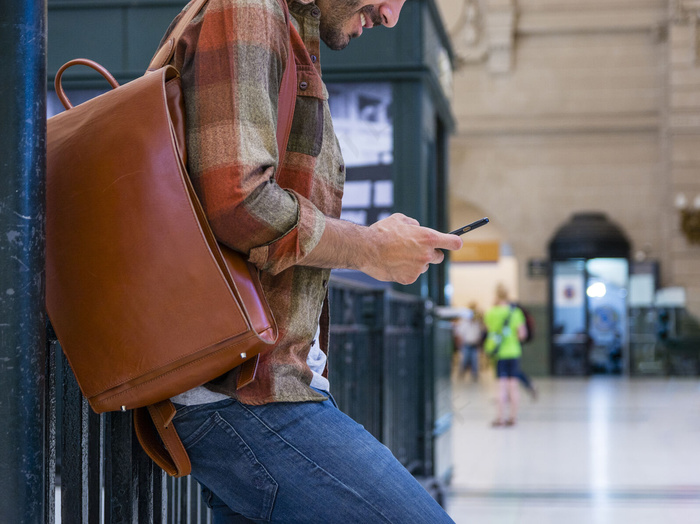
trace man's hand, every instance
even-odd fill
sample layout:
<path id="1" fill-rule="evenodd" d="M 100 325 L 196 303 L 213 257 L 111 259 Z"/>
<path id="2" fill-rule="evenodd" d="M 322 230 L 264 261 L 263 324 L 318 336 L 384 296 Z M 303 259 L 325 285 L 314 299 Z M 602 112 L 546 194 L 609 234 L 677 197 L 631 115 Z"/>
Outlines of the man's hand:
<path id="1" fill-rule="evenodd" d="M 357 269 L 378 280 L 398 282 L 405 285 L 415 282 L 421 274 L 426 272 L 431 264 L 440 264 L 444 259 L 444 250 L 456 250 L 462 248 L 462 239 L 458 236 L 439 232 L 429 228 L 421 227 L 417 221 L 402 214 L 396 213 L 368 227 L 359 226 L 342 220 L 327 219 L 326 228 L 319 244 L 304 260 L 302 264 L 316 267 Z"/>
<path id="2" fill-rule="evenodd" d="M 421 274 L 426 272 L 431 264 L 440 264 L 445 258 L 443 250 L 456 250 L 462 248 L 462 241 L 459 236 L 442 233 L 422 226 L 415 219 L 396 213 L 370 226 L 371 251 L 360 270 L 379 280 L 397 282 L 401 284 L 410 284 L 416 281 Z"/>

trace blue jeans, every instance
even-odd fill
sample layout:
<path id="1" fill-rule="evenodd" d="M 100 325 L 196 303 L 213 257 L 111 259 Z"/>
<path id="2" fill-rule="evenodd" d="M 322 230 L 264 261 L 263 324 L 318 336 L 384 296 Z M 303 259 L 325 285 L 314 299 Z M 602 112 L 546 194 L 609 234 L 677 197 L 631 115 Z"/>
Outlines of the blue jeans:
<path id="1" fill-rule="evenodd" d="M 468 367 L 470 369 L 473 380 L 478 380 L 479 368 L 479 346 L 466 344 L 461 349 L 461 365 L 460 372 L 465 373 Z"/>
<path id="2" fill-rule="evenodd" d="M 340 411 L 330 396 L 325 402 L 276 403 L 259 406 L 245 405 L 231 399 L 203 405 L 179 406 L 173 422 L 192 461 L 192 475 L 203 487 L 203 496 L 213 512 L 214 524 L 265 522 L 292 524 L 349 524 L 353 523 L 434 524 L 453 522 L 440 506 L 387 449 L 362 427 Z"/>

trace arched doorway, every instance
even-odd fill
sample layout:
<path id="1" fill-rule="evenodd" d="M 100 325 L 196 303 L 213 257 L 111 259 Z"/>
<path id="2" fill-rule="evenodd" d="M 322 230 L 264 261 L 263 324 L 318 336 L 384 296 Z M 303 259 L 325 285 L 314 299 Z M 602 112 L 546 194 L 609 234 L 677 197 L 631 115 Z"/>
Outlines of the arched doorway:
<path id="1" fill-rule="evenodd" d="M 630 244 L 622 230 L 601 213 L 577 213 L 558 230 L 549 244 L 551 267 L 550 293 L 551 321 L 551 371 L 553 375 L 627 374 L 629 338 L 627 316 L 627 298 L 629 283 L 629 262 Z"/>

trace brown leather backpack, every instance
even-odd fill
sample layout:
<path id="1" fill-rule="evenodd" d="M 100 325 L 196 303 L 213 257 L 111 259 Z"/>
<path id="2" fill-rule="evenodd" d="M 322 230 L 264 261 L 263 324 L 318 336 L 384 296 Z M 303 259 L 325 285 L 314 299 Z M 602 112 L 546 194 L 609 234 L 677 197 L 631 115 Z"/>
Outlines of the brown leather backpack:
<path id="1" fill-rule="evenodd" d="M 254 378 L 258 355 L 274 346 L 278 328 L 263 294 L 256 268 L 236 252 L 216 242 L 186 171 L 185 116 L 179 72 L 168 64 L 178 39 L 191 19 L 202 9 L 207 0 L 192 0 L 166 42 L 156 54 L 146 75 L 121 86 L 100 64 L 80 58 L 67 63 L 56 73 L 56 91 L 67 110 L 49 119 L 47 132 L 46 303 L 50 320 L 83 393 L 95 412 L 135 409 L 134 423 L 140 442 L 151 458 L 172 476 L 187 475 L 191 469 L 188 457 L 171 423 L 175 410 L 169 398 L 206 382 L 239 366 L 239 388 Z M 73 108 L 61 87 L 62 72 L 78 63 L 97 69 L 115 89 Z M 280 92 L 277 141 L 282 163 L 296 98 L 296 69 L 290 43 L 290 53 Z M 281 0 L 290 31 L 294 31 L 285 1 Z"/>

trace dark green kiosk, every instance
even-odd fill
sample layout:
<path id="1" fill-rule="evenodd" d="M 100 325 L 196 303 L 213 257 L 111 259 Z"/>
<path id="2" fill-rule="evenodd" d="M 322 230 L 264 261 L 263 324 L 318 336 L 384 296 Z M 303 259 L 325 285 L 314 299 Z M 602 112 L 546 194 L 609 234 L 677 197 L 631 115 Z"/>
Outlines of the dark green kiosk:
<path id="1" fill-rule="evenodd" d="M 375 189 L 368 222 L 381 217 L 383 211 L 401 212 L 418 220 L 424 225 L 443 231 L 447 230 L 448 222 L 446 196 L 448 135 L 454 128 L 449 99 L 451 87 L 451 49 L 433 0 L 405 2 L 399 22 L 395 28 L 372 28 L 339 53 L 324 49 L 323 57 L 324 79 L 328 85 L 335 124 L 348 165 L 348 181 L 352 184 L 364 178 L 393 181 L 393 198 L 383 198 Z M 365 151 L 372 148 L 372 141 L 350 140 L 344 143 L 345 119 L 352 114 L 352 107 L 334 103 L 334 97 L 346 90 L 353 92 L 352 85 L 356 86 L 357 117 L 376 119 L 375 128 L 392 131 L 390 150 L 373 158 L 357 158 L 353 146 L 358 142 L 366 145 Z M 446 264 L 432 269 L 414 285 L 400 288 L 441 304 L 445 303 Z M 374 98 L 378 105 L 379 115 L 367 106 L 373 104 L 372 95 L 378 91 L 380 95 Z M 363 169 L 371 162 L 383 167 Z M 345 200 L 344 210 L 356 204 Z M 384 142 L 380 136 L 376 146 Z M 371 136 L 372 128 L 365 128 Z M 352 162 L 358 165 L 354 170 Z"/>
<path id="2" fill-rule="evenodd" d="M 328 87 L 331 110 L 347 167 L 347 178 L 343 203 L 343 218 L 367 225 L 393 212 L 399 212 L 417 219 L 423 225 L 448 232 L 447 182 L 448 178 L 448 138 L 455 126 L 449 101 L 452 87 L 452 49 L 433 0 L 412 1 L 404 3 L 399 22 L 395 28 L 372 28 L 340 52 L 323 49 L 323 77 Z M 355 389 L 352 401 L 347 403 L 349 413 L 370 429 L 372 420 L 352 411 L 366 393 L 382 398 L 380 421 L 374 432 L 413 474 L 434 486 L 427 486 L 439 500 L 443 499 L 441 485 L 448 481 L 451 474 L 451 396 L 450 391 L 451 323 L 425 311 L 425 302 L 441 305 L 446 303 L 445 289 L 448 282 L 447 263 L 433 267 L 411 286 L 393 286 L 394 290 L 420 297 L 421 303 L 413 302 L 395 293 L 386 293 L 375 300 L 374 326 L 367 326 L 383 340 L 383 359 L 376 364 L 383 369 L 379 383 L 368 383 L 345 376 L 340 382 Z M 361 362 L 363 344 L 342 339 L 342 326 L 338 326 L 336 358 L 347 347 L 354 347 L 354 362 Z M 333 374 L 334 360 L 331 353 L 330 369 Z"/>
<path id="3" fill-rule="evenodd" d="M 365 224 L 370 224 L 392 212 L 399 212 L 417 219 L 423 225 L 448 232 L 447 182 L 448 178 L 448 138 L 454 127 L 450 103 L 452 76 L 452 49 L 433 0 L 411 1 L 404 4 L 398 25 L 393 28 L 372 28 L 340 52 L 323 49 L 323 76 L 328 88 L 331 110 L 347 167 L 347 177 L 343 207 L 343 218 Z M 451 404 L 450 367 L 452 351 L 450 322 L 430 312 L 426 304 L 446 304 L 445 290 L 448 283 L 448 264 L 433 267 L 411 286 L 393 286 L 395 290 L 422 299 L 413 301 L 390 291 L 371 300 L 365 295 L 362 303 L 374 306 L 373 325 L 355 316 L 354 320 L 368 330 L 368 341 L 356 341 L 343 333 L 346 326 L 337 326 L 335 354 L 345 371 L 381 355 L 375 367 L 383 369 L 378 381 L 365 381 L 361 378 L 344 376 L 339 382 L 353 391 L 355 402 L 346 404 L 347 412 L 382 440 L 411 472 L 423 481 L 438 500 L 442 502 L 443 486 L 451 477 Z M 382 401 L 374 418 L 352 410 L 360 400 L 373 394 Z M 373 332 L 383 341 L 379 351 L 372 350 Z M 331 353 L 331 379 L 338 368 Z"/>

